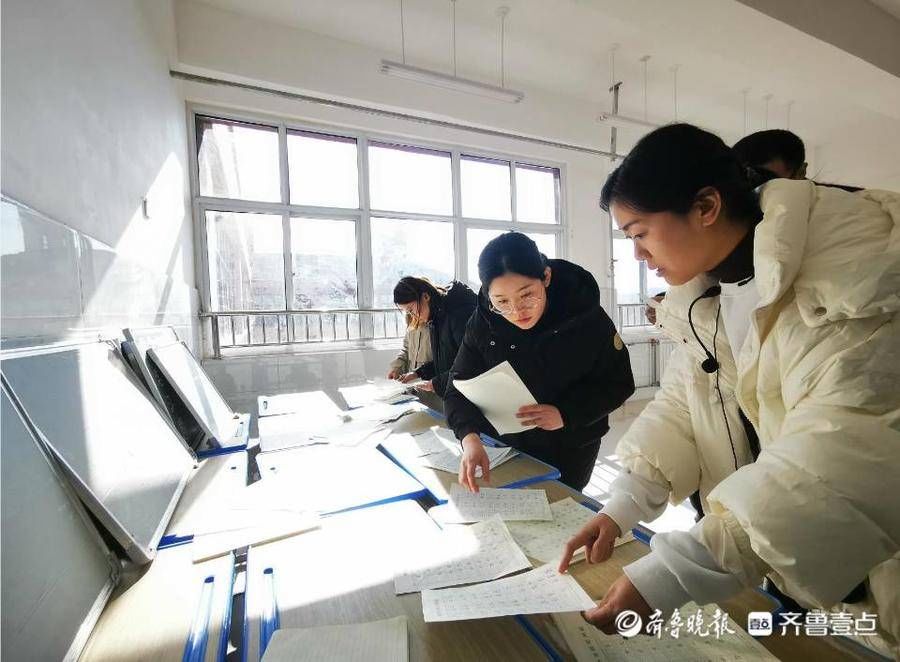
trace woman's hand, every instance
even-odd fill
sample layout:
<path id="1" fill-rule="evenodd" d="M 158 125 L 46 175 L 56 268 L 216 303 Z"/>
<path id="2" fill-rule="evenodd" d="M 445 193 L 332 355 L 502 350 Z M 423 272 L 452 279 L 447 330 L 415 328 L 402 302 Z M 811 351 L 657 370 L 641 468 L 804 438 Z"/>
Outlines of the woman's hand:
<path id="1" fill-rule="evenodd" d="M 522 419 L 522 426 L 535 426 L 542 429 L 551 431 L 561 429 L 564 425 L 561 413 L 558 408 L 552 405 L 539 404 L 537 405 L 529 405 L 521 407 L 516 414 L 517 418 Z"/>
<path id="2" fill-rule="evenodd" d="M 414 387 L 420 390 L 430 392 L 434 392 L 434 387 L 433 380 L 429 380 L 424 382 Z"/>
<path id="3" fill-rule="evenodd" d="M 616 625 L 616 617 L 625 610 L 636 612 L 640 617 L 645 627 L 654 611 L 624 573 L 619 579 L 614 582 L 603 598 L 594 609 L 583 612 L 584 619 L 607 634 L 616 634 L 620 632 Z"/>
<path id="4" fill-rule="evenodd" d="M 599 563 L 608 559 L 612 553 L 615 541 L 621 534 L 620 528 L 612 518 L 602 513 L 590 521 L 567 543 L 558 569 L 561 574 L 567 570 L 575 553 L 584 546 L 585 550 L 585 558 L 588 563 Z"/>
<path id="5" fill-rule="evenodd" d="M 387 375 L 387 379 L 392 380 L 402 380 L 401 374 L 399 370 L 395 369 L 391 369 Z"/>
<path id="6" fill-rule="evenodd" d="M 403 383 L 409 383 L 420 378 L 415 372 L 408 372 L 398 377 L 399 381 Z"/>
<path id="7" fill-rule="evenodd" d="M 470 433 L 462 439 L 463 453 L 461 460 L 459 474 L 459 483 L 465 486 L 472 492 L 478 492 L 479 488 L 476 478 L 476 467 L 482 467 L 482 479 L 489 484 L 490 478 L 490 461 L 478 434 Z"/>

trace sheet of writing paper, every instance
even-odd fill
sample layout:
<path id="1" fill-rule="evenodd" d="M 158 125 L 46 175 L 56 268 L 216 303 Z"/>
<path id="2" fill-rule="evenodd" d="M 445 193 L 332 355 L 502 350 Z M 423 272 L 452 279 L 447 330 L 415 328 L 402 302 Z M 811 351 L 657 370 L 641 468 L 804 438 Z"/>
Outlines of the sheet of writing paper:
<path id="1" fill-rule="evenodd" d="M 459 472 L 462 451 L 459 447 L 439 453 L 427 455 L 420 460 L 423 465 L 439 470 L 455 474 Z M 490 466 L 492 470 L 519 455 L 518 451 L 510 447 L 498 447 L 484 446 L 485 451 L 489 458 Z M 476 468 L 476 477 L 481 477 L 482 473 L 481 467 Z"/>
<path id="2" fill-rule="evenodd" d="M 469 492 L 466 488 L 458 484 L 452 484 L 448 503 L 430 508 L 429 513 L 438 523 L 465 523 L 482 521 L 498 514 L 504 521 L 527 520 L 552 520 L 552 514 L 545 490 L 481 488 L 478 493 Z"/>
<path id="3" fill-rule="evenodd" d="M 435 426 L 426 431 L 412 436 L 413 443 L 416 450 L 415 455 L 421 457 L 429 455 L 458 449 L 460 445 L 453 435 L 451 431 Z"/>
<path id="4" fill-rule="evenodd" d="M 345 419 L 355 421 L 390 422 L 395 421 L 404 416 L 415 412 L 422 411 L 427 408 L 419 402 L 408 402 L 399 404 L 375 403 L 356 409 L 344 413 Z"/>
<path id="5" fill-rule="evenodd" d="M 406 615 L 390 619 L 358 624 L 324 626 L 309 628 L 281 628 L 275 631 L 266 648 L 261 662 L 320 662 L 324 660 L 339 660 L 343 662 L 407 662 L 409 658 L 408 641 L 408 623 Z"/>
<path id="6" fill-rule="evenodd" d="M 708 605 L 701 609 L 694 603 L 689 603 L 678 610 L 684 624 L 699 611 L 703 614 L 699 632 L 707 632 L 704 636 L 688 633 L 683 625 L 676 639 L 664 624 L 659 636 L 641 635 L 625 638 L 619 635 L 606 635 L 585 621 L 580 614 L 554 614 L 553 619 L 578 662 L 631 662 L 638 659 L 644 662 L 755 662 L 777 659 L 732 620 L 728 621 L 728 632 L 721 630 L 717 639 L 713 624 L 716 620 L 716 605 Z"/>
<path id="7" fill-rule="evenodd" d="M 465 587 L 422 591 L 423 618 L 427 622 L 437 622 L 476 619 L 520 614 L 580 611 L 593 608 L 595 603 L 573 577 L 567 574 L 559 574 L 555 568 L 547 564 L 536 569 L 514 576 Z"/>
<path id="8" fill-rule="evenodd" d="M 258 411 L 260 417 L 297 413 L 304 414 L 311 418 L 326 418 L 340 415 L 342 410 L 322 391 L 306 392 L 290 393 L 271 396 L 264 395 L 258 396 Z"/>
<path id="9" fill-rule="evenodd" d="M 492 580 L 531 567 L 531 564 L 513 539 L 504 523 L 497 515 L 488 520 L 468 526 L 454 526 L 439 532 L 431 539 L 411 548 L 406 569 L 395 576 L 394 585 L 396 594 L 416 592 L 424 590 Z"/>
<path id="10" fill-rule="evenodd" d="M 467 380 L 453 379 L 453 386 L 479 408 L 499 434 L 512 434 L 531 429 L 536 426 L 523 426 L 521 420 L 515 416 L 521 406 L 537 404 L 533 396 L 507 360 L 482 374 Z"/>
<path id="11" fill-rule="evenodd" d="M 562 555 L 565 545 L 582 527 L 598 514 L 570 497 L 549 505 L 553 517 L 552 521 L 537 521 L 509 522 L 509 531 L 528 556 L 544 563 L 556 563 Z M 617 539 L 615 545 L 617 546 L 633 540 L 633 536 L 629 530 L 626 535 Z M 582 548 L 574 556 L 573 563 L 584 559 L 584 549 Z"/>

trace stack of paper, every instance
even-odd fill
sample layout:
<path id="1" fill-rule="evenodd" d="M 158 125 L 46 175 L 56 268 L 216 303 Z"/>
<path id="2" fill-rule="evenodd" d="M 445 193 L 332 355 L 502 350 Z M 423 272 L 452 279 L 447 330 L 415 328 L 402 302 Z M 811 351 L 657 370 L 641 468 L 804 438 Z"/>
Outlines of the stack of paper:
<path id="1" fill-rule="evenodd" d="M 627 638 L 617 635 L 607 635 L 588 623 L 578 614 L 554 614 L 553 618 L 568 645 L 578 662 L 630 662 L 635 659 L 650 662 L 693 662 L 700 660 L 742 662 L 777 660 L 767 649 L 731 620 L 728 625 L 729 630 L 716 636 L 711 626 L 716 622 L 716 605 L 707 605 L 701 609 L 694 603 L 689 603 L 678 610 L 684 622 L 696 615 L 699 610 L 702 614 L 701 627 L 708 632 L 705 636 L 698 634 L 690 634 L 683 628 L 676 639 L 664 627 L 660 638 L 653 636 L 635 636 Z"/>
<path id="2" fill-rule="evenodd" d="M 265 395 L 258 396 L 258 411 L 260 417 L 297 413 L 305 414 L 311 418 L 326 418 L 340 415 L 341 411 L 326 393 L 322 391 L 289 393 L 271 396 Z"/>
<path id="3" fill-rule="evenodd" d="M 195 532 L 191 546 L 192 556 L 195 563 L 202 562 L 248 545 L 257 545 L 277 540 L 318 528 L 319 520 L 317 513 L 285 509 L 269 508 L 232 508 L 219 512 L 220 520 L 215 523 L 209 522 L 207 526 Z"/>
<path id="4" fill-rule="evenodd" d="M 380 422 L 362 418 L 358 420 L 351 419 L 345 414 L 330 417 L 324 420 L 310 421 L 306 414 L 287 414 L 278 416 L 267 416 L 258 419 L 260 446 L 262 453 L 317 444 L 330 443 L 338 445 L 358 445 L 380 428 Z"/>
<path id="5" fill-rule="evenodd" d="M 396 381 L 383 379 L 378 379 L 369 383 L 353 387 L 345 387 L 338 389 L 350 408 L 362 407 L 377 402 L 393 404 L 414 399 L 416 397 L 406 392 L 416 383 L 404 384 Z"/>
<path id="6" fill-rule="evenodd" d="M 438 426 L 434 426 L 426 431 L 411 436 L 415 447 L 415 457 L 421 457 L 444 452 L 454 450 L 459 448 L 459 443 L 454 437 L 452 432 Z"/>
<path id="7" fill-rule="evenodd" d="M 451 527 L 439 533 L 432 539 L 410 549 L 409 560 L 405 569 L 395 577 L 394 583 L 397 594 L 492 580 L 523 569 L 530 568 L 531 564 L 516 544 L 499 516 L 470 526 Z"/>
<path id="8" fill-rule="evenodd" d="M 459 472 L 462 450 L 458 447 L 433 454 L 426 455 L 420 460 L 423 465 L 439 470 L 455 474 Z M 497 447 L 485 446 L 484 449 L 489 459 L 491 471 L 492 470 L 519 455 L 518 451 L 510 447 Z M 476 477 L 481 477 L 483 473 L 480 466 L 476 470 Z"/>
<path id="9" fill-rule="evenodd" d="M 412 401 L 397 404 L 379 403 L 367 405 L 363 407 L 351 410 L 344 414 L 345 418 L 356 421 L 363 421 L 382 422 L 386 423 L 395 421 L 402 417 L 415 412 L 424 410 L 425 406 L 418 402 Z"/>
<path id="10" fill-rule="evenodd" d="M 524 573 L 490 582 L 463 587 L 438 590 L 426 590 L 422 592 L 423 613 L 425 622 L 437 622 L 476 619 L 523 614 L 580 611 L 593 608 L 595 603 L 572 576 L 559 574 L 550 564 Z"/>
<path id="11" fill-rule="evenodd" d="M 536 426 L 523 426 L 521 420 L 515 416 L 522 406 L 537 404 L 536 400 L 508 361 L 504 362 L 473 378 L 466 380 L 453 379 L 453 386 L 469 400 L 478 407 L 499 434 L 512 434 L 531 429 Z"/>
<path id="12" fill-rule="evenodd" d="M 406 616 L 399 616 L 391 619 L 359 624 L 323 626 L 310 628 L 281 628 L 276 630 L 269 642 L 262 657 L 262 662 L 319 662 L 323 660 L 339 660 L 343 662 L 405 662 L 409 660 L 408 637 L 408 622 Z"/>
<path id="13" fill-rule="evenodd" d="M 489 519 L 498 514 L 504 521 L 527 520 L 553 520 L 545 490 L 527 489 L 505 489 L 483 488 L 477 493 L 470 492 L 459 484 L 452 484 L 448 503 L 430 508 L 429 513 L 437 522 L 444 524 L 478 522 Z"/>
<path id="14" fill-rule="evenodd" d="M 513 537 L 529 557 L 545 563 L 554 563 L 559 561 L 567 542 L 586 524 L 598 514 L 571 498 L 567 498 L 549 505 L 553 516 L 552 521 L 524 521 L 510 522 L 508 528 Z M 614 542 L 617 546 L 634 539 L 630 531 Z M 573 563 L 584 559 L 584 547 L 574 555 Z"/>

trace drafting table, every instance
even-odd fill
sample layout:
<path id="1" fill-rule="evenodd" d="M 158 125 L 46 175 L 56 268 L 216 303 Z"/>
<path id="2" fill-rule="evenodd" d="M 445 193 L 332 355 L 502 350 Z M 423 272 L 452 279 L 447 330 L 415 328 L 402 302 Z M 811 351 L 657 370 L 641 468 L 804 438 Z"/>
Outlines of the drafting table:
<path id="1" fill-rule="evenodd" d="M 415 452 L 415 447 L 402 437 L 391 436 L 379 445 L 383 452 L 425 486 L 432 498 L 440 504 L 448 500 L 450 486 L 458 481 L 458 476 L 422 465 Z M 537 482 L 555 479 L 560 475 L 557 469 L 526 454 L 521 454 L 491 471 L 491 487 L 521 487 Z M 413 434 L 426 431 L 434 425 L 442 423 L 442 419 L 426 412 L 420 412 L 403 418 L 391 427 L 394 433 L 406 432 Z"/>
<path id="2" fill-rule="evenodd" d="M 151 402 L 115 346 L 105 341 L 4 353 L 0 367 L 7 384 L 31 421 L 40 440 L 53 452 L 79 496 L 135 563 L 146 563 L 150 561 L 194 465 L 193 459 L 184 448 L 174 430 Z"/>
<path id="3" fill-rule="evenodd" d="M 4 387 L 1 402 L 2 448 L 2 553 L 2 627 L 0 656 L 7 662 L 76 659 L 118 580 L 118 565 L 47 451 L 33 434 L 27 422 L 13 404 Z"/>
<path id="4" fill-rule="evenodd" d="M 198 456 L 205 456 L 245 449 L 249 436 L 249 414 L 235 413 L 221 395 L 200 364 L 182 342 L 169 345 L 153 347 L 147 351 L 147 362 L 150 372 L 158 370 L 169 386 L 178 394 L 180 401 L 188 410 L 205 435 L 205 439 L 198 451 Z M 178 411 L 170 411 L 174 420 Z"/>
<path id="5" fill-rule="evenodd" d="M 262 481 L 276 481 L 290 486 L 291 497 L 295 503 L 324 514 L 365 507 L 401 500 L 418 498 L 425 495 L 424 486 L 375 449 L 361 447 L 351 448 L 318 445 L 259 454 L 256 458 Z"/>
<path id="6" fill-rule="evenodd" d="M 410 540 L 429 534 L 437 526 L 415 502 L 405 501 L 325 518 L 320 529 L 278 542 L 250 548 L 247 563 L 245 642 L 246 662 L 259 662 L 261 648 L 277 627 L 309 627 L 328 624 L 348 624 L 406 615 L 409 620 L 410 659 L 415 661 L 436 660 L 547 660 L 547 654 L 512 617 L 470 621 L 424 624 L 420 594 L 395 595 L 393 577 L 397 559 Z"/>
<path id="7" fill-rule="evenodd" d="M 827 662 L 879 659 L 858 645 L 841 637 L 782 636 L 774 635 L 757 639 L 778 659 L 797 660 L 821 660 Z M 633 530 L 636 539 L 615 548 L 610 559 L 600 564 L 589 564 L 582 562 L 572 565 L 569 570 L 591 597 L 599 601 L 615 580 L 621 577 L 623 567 L 649 553 L 648 538 L 653 533 L 644 527 L 640 526 Z M 780 608 L 780 603 L 761 590 L 755 591 L 748 589 L 719 605 L 738 626 L 745 627 L 749 611 L 775 611 Z M 522 617 L 529 627 L 549 645 L 555 649 L 559 659 L 566 660 L 574 659 L 551 617 L 545 614 Z M 570 496 L 590 507 L 598 502 L 555 480 L 527 486 L 534 489 L 545 489 L 551 503 Z"/>
<path id="8" fill-rule="evenodd" d="M 137 581 L 117 593 L 103 612 L 86 646 L 81 662 L 103 662 L 111 660 L 118 662 L 224 662 L 227 650 L 235 569 L 234 557 L 230 554 L 199 564 L 192 563 L 190 545 L 160 551 L 155 560 Z"/>

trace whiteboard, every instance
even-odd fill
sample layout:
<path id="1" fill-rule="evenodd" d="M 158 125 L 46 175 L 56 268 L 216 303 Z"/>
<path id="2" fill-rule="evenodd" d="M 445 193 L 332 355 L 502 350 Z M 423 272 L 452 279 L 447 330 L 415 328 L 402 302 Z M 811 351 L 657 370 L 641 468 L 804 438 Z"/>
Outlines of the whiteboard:
<path id="1" fill-rule="evenodd" d="M 0 554 L 3 571 L 2 592 L 2 624 L 0 657 L 5 661 L 76 659 L 110 594 L 116 581 L 116 569 L 109 554 L 76 498 L 66 488 L 64 482 L 14 406 L 4 387 L 0 407 L 0 423 L 2 427 L 2 550 Z"/>
<path id="2" fill-rule="evenodd" d="M 171 345 L 151 348 L 148 352 L 148 358 L 163 374 L 169 383 L 180 395 L 183 401 L 210 438 L 225 446 L 234 435 L 242 418 L 233 411 L 218 391 L 201 366 L 183 343 L 178 343 Z"/>
<path id="3" fill-rule="evenodd" d="M 176 434 L 147 397 L 114 345 L 99 342 L 59 348 L 45 348 L 4 355 L 0 368 L 10 387 L 43 440 L 57 457 L 83 501 L 122 546 L 129 557 L 137 563 L 150 562 L 193 466 L 193 461 Z"/>

